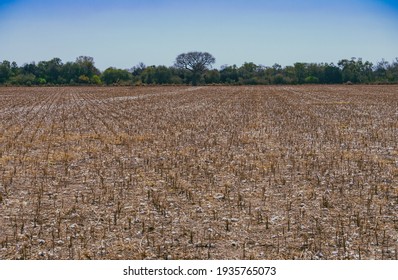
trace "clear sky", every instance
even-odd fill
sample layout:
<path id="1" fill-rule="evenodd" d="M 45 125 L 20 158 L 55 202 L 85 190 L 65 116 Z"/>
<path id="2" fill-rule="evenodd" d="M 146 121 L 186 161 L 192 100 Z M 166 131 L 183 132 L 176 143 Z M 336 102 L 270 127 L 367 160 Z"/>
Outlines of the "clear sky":
<path id="1" fill-rule="evenodd" d="M 66 0 L 62 1 L 38 0 L 0 1 L 0 60 L 16 61 L 20 65 L 27 62 L 45 60 L 60 57 L 63 62 L 74 61 L 77 56 L 86 55 L 94 57 L 96 65 L 99 69 L 103 70 L 110 66 L 128 69 L 142 61 L 147 65 L 162 65 L 171 66 L 178 54 L 190 51 L 208 51 L 216 57 L 216 67 L 226 64 L 230 65 L 248 62 L 270 66 L 277 62 L 284 66 L 299 62 L 336 62 L 343 58 L 359 57 L 374 62 L 384 59 L 391 61 L 398 56 L 398 0 L 327 0 L 198 0 L 194 1 L 188 0 Z"/>

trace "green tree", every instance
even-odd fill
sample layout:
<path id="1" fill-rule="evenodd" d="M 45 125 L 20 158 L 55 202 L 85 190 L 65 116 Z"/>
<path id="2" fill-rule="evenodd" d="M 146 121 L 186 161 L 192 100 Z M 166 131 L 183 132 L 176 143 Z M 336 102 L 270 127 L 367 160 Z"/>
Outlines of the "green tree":
<path id="1" fill-rule="evenodd" d="M 398 58 L 395 59 L 395 60 L 388 69 L 387 72 L 388 78 L 389 76 L 391 80 L 389 81 L 393 82 L 398 83 Z"/>
<path id="2" fill-rule="evenodd" d="M 279 73 L 274 76 L 273 75 L 272 82 L 274 84 L 280 85 L 283 84 L 287 84 L 288 82 L 284 76 L 283 74 Z"/>
<path id="3" fill-rule="evenodd" d="M 61 70 L 61 75 L 63 79 L 66 84 L 70 84 L 72 85 L 77 83 L 80 75 L 82 75 L 81 67 L 76 63 L 74 62 L 68 62 L 64 64 Z"/>
<path id="4" fill-rule="evenodd" d="M 0 84 L 3 84 L 7 82 L 11 76 L 12 72 L 11 71 L 11 64 L 9 61 L 5 60 L 4 61 L 0 63 Z"/>
<path id="5" fill-rule="evenodd" d="M 306 76 L 307 78 L 307 68 L 306 63 L 296 63 L 295 62 L 294 67 L 296 82 L 299 84 L 303 84 L 305 81 Z"/>
<path id="6" fill-rule="evenodd" d="M 387 74 L 390 67 L 391 67 L 389 63 L 383 59 L 382 60 L 376 64 L 374 72 L 375 78 L 378 81 L 376 82 L 385 83 L 389 81 Z"/>
<path id="7" fill-rule="evenodd" d="M 11 74 L 12 76 L 16 76 L 16 75 L 20 74 L 20 69 L 15 61 L 14 60 L 11 64 Z"/>
<path id="8" fill-rule="evenodd" d="M 175 67 L 182 69 L 188 70 L 192 74 L 191 77 L 192 85 L 196 86 L 201 77 L 208 69 L 211 65 L 215 63 L 215 58 L 210 54 L 206 52 L 187 52 L 189 53 L 184 53 L 177 56 L 175 63 Z"/>
<path id="9" fill-rule="evenodd" d="M 305 78 L 305 83 L 310 84 L 315 84 L 319 83 L 319 78 L 318 78 L 314 76 L 309 76 Z"/>
<path id="10" fill-rule="evenodd" d="M 335 66 L 332 62 L 332 64 L 326 65 L 324 69 L 324 82 L 327 84 L 338 84 L 342 83 L 343 79 L 342 78 L 342 73 L 339 67 Z"/>
<path id="11" fill-rule="evenodd" d="M 285 83 L 290 84 L 296 84 L 297 82 L 295 68 L 294 66 L 286 66 L 283 70 L 284 80 L 285 78 Z"/>
<path id="12" fill-rule="evenodd" d="M 113 67 L 109 67 L 103 72 L 101 76 L 101 80 L 106 84 L 108 85 L 115 84 L 124 84 L 130 81 L 131 79 L 131 74 L 126 70 L 118 69 Z"/>
<path id="13" fill-rule="evenodd" d="M 276 63 L 271 67 L 268 67 L 265 72 L 266 73 L 266 77 L 272 85 L 273 84 L 286 84 L 287 82 L 283 73 L 283 69 L 281 65 Z"/>
<path id="14" fill-rule="evenodd" d="M 157 66 L 155 69 L 155 74 L 154 72 L 155 78 L 155 82 L 158 84 L 170 84 L 171 82 L 172 73 L 171 73 L 170 69 L 165 66 Z"/>
<path id="15" fill-rule="evenodd" d="M 149 66 L 144 69 L 140 75 L 142 83 L 147 84 L 155 84 L 155 67 L 157 66 Z"/>
<path id="16" fill-rule="evenodd" d="M 259 67 L 255 64 L 252 62 L 245 62 L 238 70 L 239 80 L 241 84 L 249 84 L 254 85 L 259 83 L 258 78 L 259 71 Z"/>
<path id="17" fill-rule="evenodd" d="M 218 70 L 216 69 L 212 69 L 214 70 L 210 70 L 205 73 L 204 78 L 206 84 L 216 84 L 220 82 L 220 74 Z"/>
<path id="18" fill-rule="evenodd" d="M 370 82 L 372 79 L 372 63 L 371 63 L 367 61 L 364 63 L 361 58 L 357 59 L 354 57 L 350 60 L 344 59 L 339 61 L 338 64 L 342 70 L 342 74 L 343 80 L 344 82 L 363 83 Z"/>
<path id="19" fill-rule="evenodd" d="M 36 64 L 34 63 L 36 62 L 30 62 L 32 63 L 27 63 L 22 66 L 21 68 L 21 72 L 24 74 L 35 74 L 33 75 L 38 76 L 38 69 Z"/>
<path id="20" fill-rule="evenodd" d="M 151 67 L 146 67 L 144 71 L 141 74 L 141 79 L 143 83 L 150 84 L 171 84 L 172 82 L 172 70 L 168 68 L 165 66 L 149 66 Z"/>
<path id="21" fill-rule="evenodd" d="M 75 62 L 78 67 L 79 75 L 83 75 L 87 76 L 90 80 L 94 75 L 100 75 L 100 71 L 95 67 L 94 59 L 92 57 L 88 56 L 79 56 L 76 60 Z"/>
<path id="22" fill-rule="evenodd" d="M 142 62 L 139 63 L 139 64 L 131 68 L 130 71 L 131 72 L 133 76 L 140 76 L 142 72 L 146 69 L 146 65 Z"/>
<path id="23" fill-rule="evenodd" d="M 90 83 L 97 85 L 103 84 L 102 83 L 101 78 L 97 75 L 93 75 L 93 76 L 90 81 Z"/>
<path id="24" fill-rule="evenodd" d="M 16 85 L 23 85 L 30 86 L 35 84 L 36 82 L 36 76 L 33 74 L 29 73 L 27 74 L 19 74 L 15 76 L 13 76 L 10 80 L 11 84 Z"/>
<path id="25" fill-rule="evenodd" d="M 60 75 L 62 71 L 62 68 L 63 64 L 61 59 L 59 58 L 53 58 L 53 59 L 45 63 L 46 70 L 45 68 L 45 70 L 47 82 L 55 84 L 62 83 L 63 83 L 62 78 L 60 81 L 59 79 L 61 78 Z"/>
<path id="26" fill-rule="evenodd" d="M 220 81 L 223 83 L 233 84 L 238 82 L 239 80 L 239 75 L 237 66 L 235 65 L 229 66 L 225 65 L 221 67 L 220 74 Z"/>

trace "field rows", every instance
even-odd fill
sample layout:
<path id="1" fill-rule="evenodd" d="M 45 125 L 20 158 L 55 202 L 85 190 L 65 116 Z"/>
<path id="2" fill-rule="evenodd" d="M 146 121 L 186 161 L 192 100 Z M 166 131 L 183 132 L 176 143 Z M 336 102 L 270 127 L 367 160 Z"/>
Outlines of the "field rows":
<path id="1" fill-rule="evenodd" d="M 181 87 L 120 87 L 0 88 L 0 259 L 398 259 L 398 86 L 392 86 Z"/>

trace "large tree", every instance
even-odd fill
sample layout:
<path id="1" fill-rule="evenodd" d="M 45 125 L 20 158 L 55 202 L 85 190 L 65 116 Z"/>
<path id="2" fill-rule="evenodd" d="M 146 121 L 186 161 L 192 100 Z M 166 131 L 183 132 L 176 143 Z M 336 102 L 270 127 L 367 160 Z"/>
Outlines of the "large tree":
<path id="1" fill-rule="evenodd" d="M 177 56 L 175 63 L 175 67 L 182 69 L 187 70 L 192 74 L 192 85 L 196 85 L 202 74 L 206 72 L 211 65 L 215 63 L 215 58 L 210 54 L 206 52 L 187 52 L 189 53 L 184 53 Z"/>

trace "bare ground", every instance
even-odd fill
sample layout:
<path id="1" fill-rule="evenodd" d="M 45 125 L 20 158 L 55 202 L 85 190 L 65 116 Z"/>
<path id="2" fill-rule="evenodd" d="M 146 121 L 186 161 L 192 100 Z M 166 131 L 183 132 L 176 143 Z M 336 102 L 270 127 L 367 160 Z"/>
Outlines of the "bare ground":
<path id="1" fill-rule="evenodd" d="M 95 88 L 91 87 L 37 88 L 0 88 L 0 259 L 398 259 L 398 86 L 297 86 L 275 87 L 192 87 Z"/>

